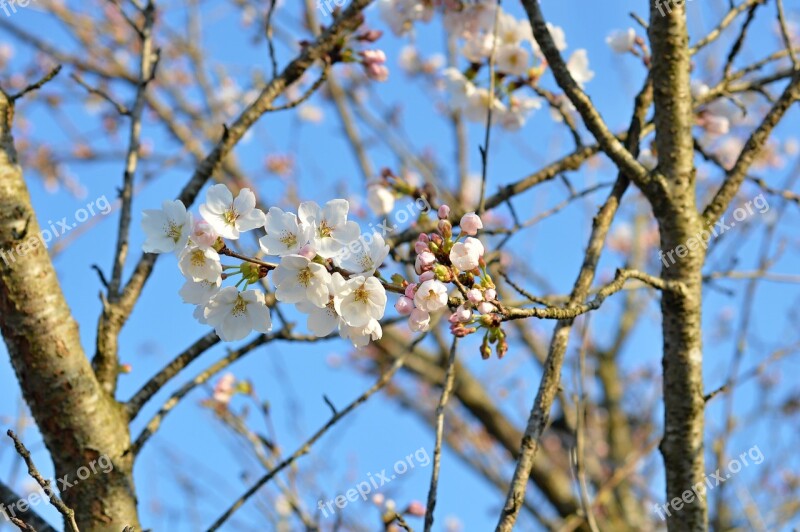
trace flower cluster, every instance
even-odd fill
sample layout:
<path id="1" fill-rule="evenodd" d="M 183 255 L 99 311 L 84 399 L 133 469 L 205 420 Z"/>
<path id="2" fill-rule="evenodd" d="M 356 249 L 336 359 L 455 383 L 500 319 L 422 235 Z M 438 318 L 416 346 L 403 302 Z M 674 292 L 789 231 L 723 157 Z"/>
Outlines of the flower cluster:
<path id="1" fill-rule="evenodd" d="M 524 126 L 531 112 L 541 107 L 542 99 L 525 95 L 519 90 L 527 86 L 535 87 L 547 67 L 547 62 L 534 37 L 528 20 L 518 18 L 505 11 L 493 0 L 380 0 L 380 16 L 396 36 L 412 34 L 415 24 L 430 22 L 438 9 L 442 14 L 444 27 L 449 34 L 460 40 L 459 54 L 470 63 L 465 71 L 451 66 L 442 72 L 442 86 L 447 94 L 452 110 L 461 112 L 468 121 L 485 123 L 489 109 L 499 125 L 508 130 L 517 130 Z M 590 69 L 587 50 L 579 49 L 573 52 L 567 62 L 568 70 L 581 87 L 595 76 Z M 611 35 L 607 42 L 616 51 L 629 51 L 638 55 L 633 45 L 643 46 L 644 42 L 631 31 Z M 571 103 L 561 95 L 552 95 L 553 119 L 562 121 L 562 112 L 574 110 Z M 566 38 L 561 28 L 548 23 L 547 27 L 559 51 L 567 50 Z M 478 76 L 482 68 L 488 65 L 494 57 L 494 79 L 479 83 Z M 412 56 L 401 59 L 406 69 L 416 71 L 419 67 Z M 374 63 L 364 63 L 369 76 L 380 80 L 383 75 L 370 75 Z M 383 58 L 378 56 L 378 65 L 383 65 Z"/>
<path id="2" fill-rule="evenodd" d="M 201 322 L 211 325 L 223 341 L 240 340 L 254 330 L 266 334 L 272 327 L 270 314 L 263 291 L 248 289 L 272 272 L 276 300 L 296 305 L 297 310 L 307 315 L 308 329 L 319 338 L 337 331 L 359 348 L 382 336 L 379 320 L 383 317 L 387 301 L 386 291 L 377 271 L 388 255 L 389 248 L 380 234 L 362 234 L 359 225 L 348 220 L 349 203 L 342 199 L 331 200 L 323 206 L 311 201 L 300 204 L 297 215 L 272 206 L 266 213 L 256 208 L 255 194 L 244 188 L 235 199 L 225 184 L 211 187 L 196 221 L 180 201 L 165 201 L 161 210 L 145 210 L 142 225 L 147 237 L 142 249 L 150 253 L 178 253 L 180 270 L 187 279 L 179 293 L 185 302 L 196 305 L 195 317 Z M 265 232 L 258 242 L 264 255 L 277 257 L 280 263 L 274 264 L 241 255 L 231 250 L 225 242 L 238 240 L 242 234 L 258 228 Z M 233 257 L 244 261 L 237 265 L 222 265 L 221 256 Z M 222 281 L 241 277 L 234 286 L 222 287 Z"/>
<path id="3" fill-rule="evenodd" d="M 416 255 L 415 268 L 419 282 L 406 284 L 404 296 L 397 301 L 395 308 L 401 315 L 408 316 L 411 331 L 427 331 L 431 326 L 432 314 L 450 307 L 455 308 L 449 318 L 451 332 L 458 337 L 465 337 L 485 327 L 486 331 L 481 349 L 482 357 L 489 358 L 491 351 L 490 344 L 497 344 L 497 355 L 502 358 L 508 348 L 506 339 L 496 315 L 499 303 L 494 283 L 486 268 L 484 244 L 475 236 L 483 226 L 481 218 L 475 213 L 465 214 L 460 220 L 458 236 L 453 234 L 453 227 L 449 219 L 450 209 L 446 204 L 438 209 L 439 222 L 436 233 L 421 233 L 414 245 Z M 452 283 L 460 290 L 463 302 L 451 304 L 446 283 Z"/>

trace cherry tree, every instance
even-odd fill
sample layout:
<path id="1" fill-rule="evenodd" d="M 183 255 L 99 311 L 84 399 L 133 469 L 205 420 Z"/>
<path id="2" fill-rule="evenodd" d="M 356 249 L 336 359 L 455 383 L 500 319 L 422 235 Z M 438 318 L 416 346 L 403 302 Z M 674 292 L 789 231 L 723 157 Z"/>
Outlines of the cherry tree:
<path id="1" fill-rule="evenodd" d="M 189 501 L 201 493 L 203 509 L 187 510 L 175 527 L 240 530 L 257 518 L 259 530 L 459 529 L 459 519 L 470 528 L 474 501 L 465 494 L 459 509 L 444 504 L 447 492 L 465 488 L 448 480 L 448 463 L 458 462 L 493 492 L 487 504 L 495 530 L 678 530 L 777 529 L 797 521 L 798 480 L 783 433 L 797 430 L 797 390 L 779 379 L 797 360 L 796 276 L 785 269 L 797 268 L 798 142 L 793 136 L 800 90 L 798 15 L 779 0 L 743 0 L 699 6 L 671 0 L 630 3 L 629 27 L 602 28 L 601 48 L 573 47 L 569 21 L 547 19 L 551 7 L 536 0 L 305 0 L 301 2 L 100 0 L 80 4 L 42 0 L 1 19 L 0 67 L 0 326 L 15 378 L 38 433 L 24 434 L 26 412 L 18 412 L 7 445 L 70 530 L 143 530 L 159 520 L 144 505 L 142 450 L 152 448 L 190 397 L 244 450 L 246 476 L 219 466 L 238 493 L 224 500 L 202 491 L 200 475 L 182 482 Z M 366 434 L 353 413 L 379 401 L 418 420 L 431 448 L 424 490 L 382 491 L 374 479 L 336 494 L 342 482 L 312 460 L 327 439 L 347 431 Z M 287 427 L 276 428 L 261 375 L 245 374 L 237 364 L 277 347 L 314 353 L 330 343 L 348 372 L 373 382 L 342 405 L 323 395 L 326 421 L 291 447 Z M 86 185 L 71 167 L 122 174 L 113 208 L 59 231 L 30 198 L 41 183 L 51 193 L 83 198 Z M 132 356 L 126 329 L 156 327 L 156 307 L 178 304 L 195 323 L 171 330 L 185 348 L 150 373 Z M 589 96 L 612 75 L 593 70 L 598 54 L 614 54 L 635 81 L 624 128 L 617 129 L 602 105 Z M 0 477 L 3 514 L 20 530 L 55 530 L 18 484 Z M 78 282 L 60 277 L 56 261 L 70 243 L 89 238 L 113 209 L 114 240 L 94 239 L 88 270 Z M 97 323 L 80 323 L 67 300 L 67 283 L 80 282 L 84 299 L 99 292 Z M 299 132 L 303 127 L 344 147 L 317 166 Z M 230 56 L 240 49 L 259 58 L 245 77 Z M 769 468 L 747 470 L 746 489 L 726 481 L 767 456 Z M 558 141 L 531 157 L 533 130 Z M 763 283 L 779 283 L 783 302 L 758 296 Z M 40 471 L 50 460 L 56 478 L 81 481 L 47 483 Z M 41 131 L 56 127 L 69 132 L 60 145 Z M 565 1 L 590 18 L 601 6 Z M 325 360 L 307 358 L 307 372 L 322 372 Z M 714 14 L 713 23 L 694 24 L 691 13 Z M 386 413 L 383 430 L 401 432 Z M 540 226 L 551 236 L 532 247 Z M 418 89 L 424 96 L 405 108 L 403 104 Z M 41 437 L 47 452 L 27 451 Z M 206 367 L 192 377 L 186 376 L 201 359 Z M 228 36 L 247 41 L 217 47 Z"/>

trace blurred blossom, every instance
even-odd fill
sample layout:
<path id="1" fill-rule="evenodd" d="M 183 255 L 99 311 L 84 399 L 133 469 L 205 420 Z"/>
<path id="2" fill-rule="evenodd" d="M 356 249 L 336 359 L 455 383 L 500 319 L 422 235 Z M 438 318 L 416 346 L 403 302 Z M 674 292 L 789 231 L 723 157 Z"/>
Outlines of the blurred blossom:
<path id="1" fill-rule="evenodd" d="M 289 177 L 294 173 L 295 165 L 293 156 L 289 154 L 271 154 L 266 157 L 265 164 L 265 168 L 270 173 L 282 177 Z"/>

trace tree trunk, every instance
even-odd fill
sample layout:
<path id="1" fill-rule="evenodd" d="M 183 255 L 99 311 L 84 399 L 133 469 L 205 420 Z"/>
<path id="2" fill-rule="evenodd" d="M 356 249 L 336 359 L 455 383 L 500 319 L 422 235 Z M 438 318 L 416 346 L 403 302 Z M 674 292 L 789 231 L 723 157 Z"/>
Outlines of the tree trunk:
<path id="1" fill-rule="evenodd" d="M 13 100 L 0 93 L 0 254 L 0 328 L 25 398 L 54 462 L 59 487 L 64 502 L 75 511 L 77 523 L 81 530 L 118 532 L 128 525 L 139 528 L 132 475 L 132 457 L 124 455 L 130 444 L 127 415 L 121 405 L 100 387 L 80 342 L 78 327 L 63 296 L 58 279 L 47 250 L 39 237 L 41 232 L 18 161 L 11 133 L 14 111 Z M 113 465 L 113 470 L 104 473 L 107 460 Z"/>

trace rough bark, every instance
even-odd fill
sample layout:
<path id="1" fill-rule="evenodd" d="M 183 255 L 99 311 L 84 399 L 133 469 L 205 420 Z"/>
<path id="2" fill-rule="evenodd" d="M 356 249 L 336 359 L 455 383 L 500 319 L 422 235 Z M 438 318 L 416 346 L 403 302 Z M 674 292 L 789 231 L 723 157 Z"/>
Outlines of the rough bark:
<path id="1" fill-rule="evenodd" d="M 689 249 L 690 241 L 695 241 L 703 226 L 696 207 L 694 159 L 692 129 L 694 122 L 690 84 L 691 58 L 686 21 L 686 4 L 673 4 L 670 12 L 659 7 L 660 1 L 652 0 L 649 35 L 653 52 L 652 73 L 655 111 L 656 143 L 659 159 L 657 172 L 664 177 L 667 188 L 665 195 L 651 194 L 649 198 L 659 223 L 662 253 L 677 257 L 674 262 L 667 257 L 663 262 L 662 275 L 663 280 L 682 283 L 686 289 L 679 292 L 665 291 L 661 299 L 663 339 L 663 383 L 665 410 L 665 427 L 660 449 L 664 460 L 667 483 L 667 501 L 679 499 L 685 491 L 702 482 L 705 474 L 703 437 L 704 413 L 702 370 L 702 332 L 701 325 L 702 269 L 705 258 L 705 247 L 701 244 Z M 685 503 L 680 511 L 674 512 L 667 522 L 669 530 L 707 530 L 707 504 L 705 498 L 695 497 L 691 503 Z"/>
<path id="2" fill-rule="evenodd" d="M 100 387 L 81 345 L 78 327 L 64 298 L 49 255 L 39 239 L 40 229 L 18 161 L 11 133 L 14 110 L 13 102 L 5 95 L 0 94 L 0 249 L 4 254 L 0 259 L 0 328 L 25 399 L 31 410 L 54 462 L 57 477 L 75 481 L 79 469 L 106 455 L 113 463 L 114 469 L 106 474 L 93 474 L 61 492 L 65 503 L 75 511 L 79 527 L 84 530 L 117 532 L 127 525 L 138 527 L 135 492 L 132 480 L 132 459 L 124 454 L 130 442 L 125 410 Z"/>

